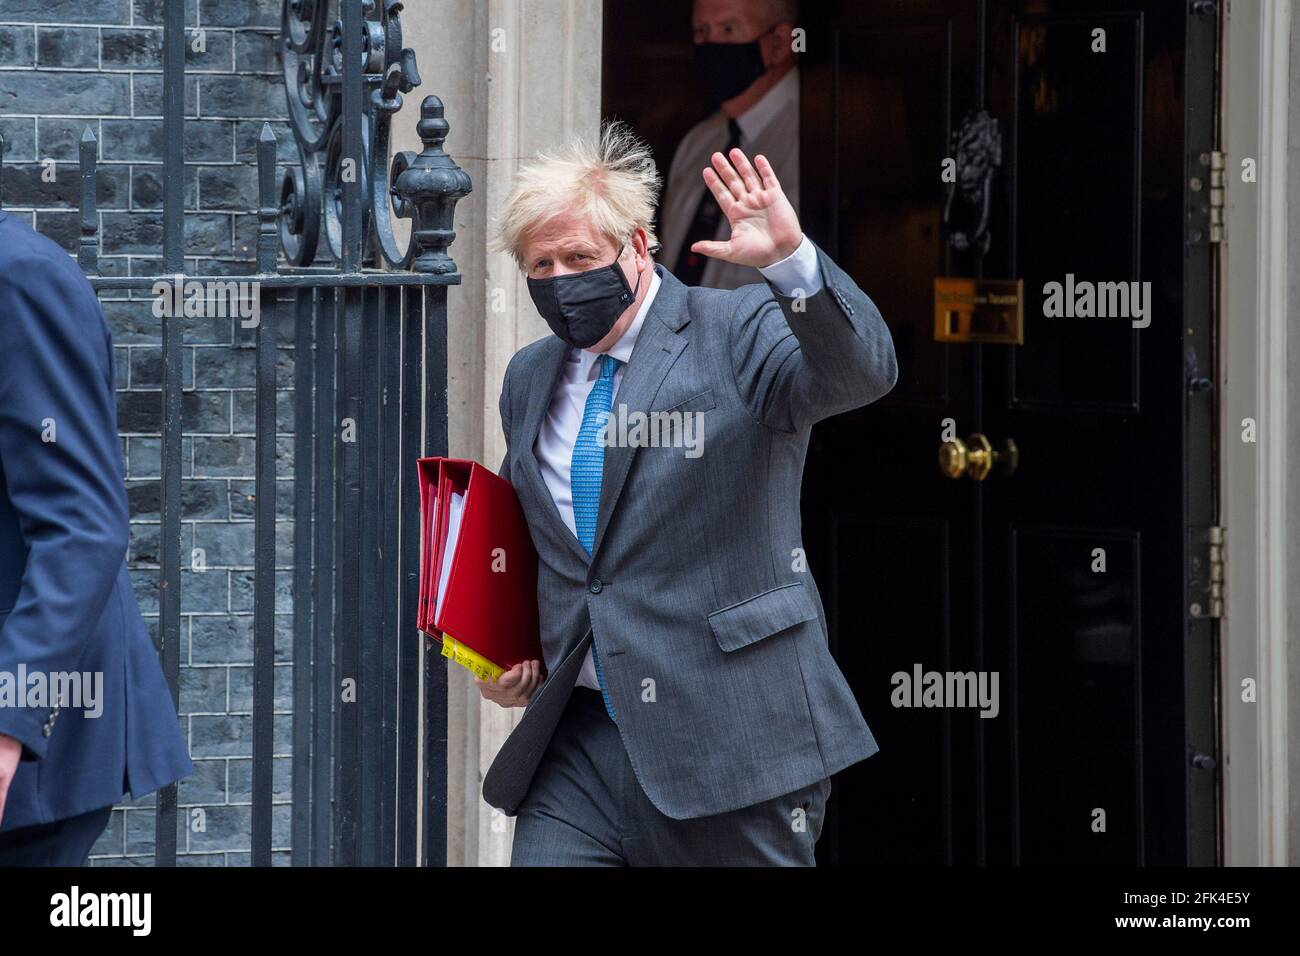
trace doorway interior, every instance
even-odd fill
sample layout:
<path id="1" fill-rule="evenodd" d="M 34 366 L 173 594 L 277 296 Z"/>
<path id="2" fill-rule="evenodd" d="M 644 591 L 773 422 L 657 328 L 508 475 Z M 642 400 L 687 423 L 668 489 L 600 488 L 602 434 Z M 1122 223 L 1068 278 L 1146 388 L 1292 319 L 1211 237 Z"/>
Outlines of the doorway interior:
<path id="1" fill-rule="evenodd" d="M 832 647 L 881 746 L 880 754 L 837 775 L 818 856 L 826 864 L 1212 864 L 1220 860 L 1217 620 L 1210 561 L 1217 527 L 1215 380 L 1215 240 L 1210 186 L 1216 171 L 1217 16 L 1193 12 L 1194 4 L 1097 0 L 881 0 L 804 5 L 801 65 L 801 214 L 807 231 L 875 299 L 896 340 L 901 381 L 885 400 L 817 425 L 809 451 L 803 490 L 805 544 L 830 618 Z M 691 76 L 690 2 L 643 6 L 606 0 L 602 116 L 627 120 L 651 143 L 665 174 L 677 141 L 708 109 Z M 934 286 L 937 277 L 1022 281 L 1023 344 L 935 341 Z M 898 676 L 933 673 L 997 676 L 997 707 L 896 706 Z M 1054 281 L 1078 295 L 1086 282 L 1133 292 L 1128 313 L 1046 316 L 1043 291 Z M 944 182 L 945 159 L 956 160 L 957 183 Z"/>

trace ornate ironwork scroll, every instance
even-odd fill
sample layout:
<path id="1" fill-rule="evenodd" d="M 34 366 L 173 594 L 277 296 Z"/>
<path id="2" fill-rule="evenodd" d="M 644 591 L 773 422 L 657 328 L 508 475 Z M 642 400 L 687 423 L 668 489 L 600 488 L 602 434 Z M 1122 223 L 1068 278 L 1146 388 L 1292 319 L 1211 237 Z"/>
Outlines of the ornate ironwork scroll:
<path id="1" fill-rule="evenodd" d="M 281 186 L 279 232 L 286 258 L 295 266 L 309 266 L 317 257 L 322 229 L 331 255 L 337 260 L 342 256 L 342 181 L 347 174 L 358 176 L 366 205 L 363 211 L 364 265 L 451 273 L 455 268 L 446 252 L 455 202 L 470 191 L 469 178 L 441 148 L 447 131 L 440 100 L 431 96 L 424 101 L 420 124 L 423 152 L 400 151 L 389 165 L 391 118 L 402 107 L 403 95 L 421 84 L 414 51 L 402 46 L 401 0 L 363 0 L 362 62 L 347 69 L 361 68 L 365 93 L 362 137 L 364 157 L 349 166 L 343 150 L 342 82 L 345 70 L 339 0 L 283 0 L 280 52 L 290 120 L 301 158 L 301 166 L 286 168 Z M 410 239 L 403 248 L 393 231 L 393 217 L 414 218 Z"/>

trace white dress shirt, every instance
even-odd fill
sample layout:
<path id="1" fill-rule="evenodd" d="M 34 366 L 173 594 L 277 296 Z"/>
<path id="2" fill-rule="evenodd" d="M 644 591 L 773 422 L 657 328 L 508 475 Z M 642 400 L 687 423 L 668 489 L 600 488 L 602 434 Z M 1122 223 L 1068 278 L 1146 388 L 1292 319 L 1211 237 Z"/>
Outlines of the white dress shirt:
<path id="1" fill-rule="evenodd" d="M 587 400 L 598 374 L 596 352 L 571 348 L 536 441 L 535 449 L 543 478 L 561 516 L 570 531 L 576 535 L 570 478 L 571 458 Z M 816 251 L 806 235 L 797 249 L 788 257 L 759 271 L 782 295 L 793 295 L 800 288 L 807 297 L 822 289 L 822 282 Z M 615 401 L 625 367 L 631 356 L 639 333 L 661 284 L 659 276 L 653 272 L 647 294 L 630 326 L 607 353 L 621 362 L 615 373 L 614 386 Z M 576 681 L 578 685 L 600 690 L 590 649 Z"/>
<path id="2" fill-rule="evenodd" d="M 742 141 L 754 141 L 775 120 L 783 114 L 792 114 L 797 118 L 799 110 L 799 77 L 798 70 L 792 68 L 757 102 L 749 109 L 736 118 L 737 124 L 741 127 Z"/>

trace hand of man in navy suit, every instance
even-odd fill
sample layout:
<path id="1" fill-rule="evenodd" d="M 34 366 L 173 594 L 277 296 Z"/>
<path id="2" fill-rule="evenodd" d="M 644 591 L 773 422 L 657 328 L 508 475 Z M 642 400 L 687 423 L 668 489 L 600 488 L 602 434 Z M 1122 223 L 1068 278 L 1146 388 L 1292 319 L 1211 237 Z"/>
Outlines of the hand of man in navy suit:
<path id="1" fill-rule="evenodd" d="M 15 775 L 21 756 L 22 746 L 16 739 L 0 733 L 0 822 L 3 822 L 5 802 L 10 785 Z"/>

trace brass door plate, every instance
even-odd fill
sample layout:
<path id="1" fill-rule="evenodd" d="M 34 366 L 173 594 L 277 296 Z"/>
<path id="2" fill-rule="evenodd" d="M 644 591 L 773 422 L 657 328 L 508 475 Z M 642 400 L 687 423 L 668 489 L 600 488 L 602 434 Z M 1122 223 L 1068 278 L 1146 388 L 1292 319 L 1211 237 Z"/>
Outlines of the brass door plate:
<path id="1" fill-rule="evenodd" d="M 939 342 L 1005 344 L 1023 345 L 1023 280 L 998 280 L 951 277 L 935 277 L 934 282 L 934 339 Z"/>

